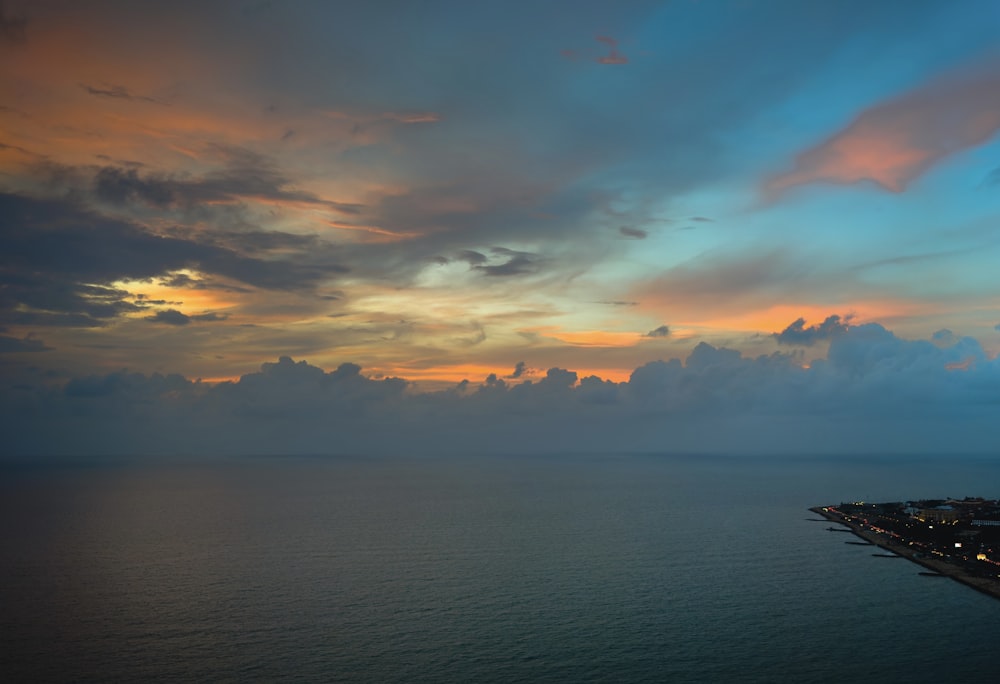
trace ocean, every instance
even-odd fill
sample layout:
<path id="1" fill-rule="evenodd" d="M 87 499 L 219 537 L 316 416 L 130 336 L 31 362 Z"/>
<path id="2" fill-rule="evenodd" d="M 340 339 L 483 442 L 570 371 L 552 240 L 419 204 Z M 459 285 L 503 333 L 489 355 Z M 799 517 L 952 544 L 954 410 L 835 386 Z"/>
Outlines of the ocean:
<path id="1" fill-rule="evenodd" d="M 1000 497 L 1000 461 L 982 458 L 822 457 L 783 458 L 632 455 L 439 458 L 266 458 L 5 465 L 0 473 L 0 681 L 17 681 L 616 682 L 934 682 L 997 677 L 1000 602 L 948 579 L 919 576 L 919 567 L 902 559 L 884 559 L 809 520 L 811 506 L 854 500 L 885 501 L 954 496 Z"/>

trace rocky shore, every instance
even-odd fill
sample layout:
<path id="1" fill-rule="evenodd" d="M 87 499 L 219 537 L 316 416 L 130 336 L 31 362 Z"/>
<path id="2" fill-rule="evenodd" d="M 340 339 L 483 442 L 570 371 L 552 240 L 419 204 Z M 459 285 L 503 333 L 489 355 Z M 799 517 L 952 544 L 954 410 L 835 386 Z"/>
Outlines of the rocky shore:
<path id="1" fill-rule="evenodd" d="M 903 541 L 865 526 L 841 514 L 833 508 L 817 507 L 808 509 L 830 521 L 844 526 L 860 538 L 892 553 L 907 559 L 935 573 L 948 577 L 990 596 L 1000 599 L 1000 579 L 977 576 L 968 572 L 962 567 L 961 562 L 916 551 Z"/>

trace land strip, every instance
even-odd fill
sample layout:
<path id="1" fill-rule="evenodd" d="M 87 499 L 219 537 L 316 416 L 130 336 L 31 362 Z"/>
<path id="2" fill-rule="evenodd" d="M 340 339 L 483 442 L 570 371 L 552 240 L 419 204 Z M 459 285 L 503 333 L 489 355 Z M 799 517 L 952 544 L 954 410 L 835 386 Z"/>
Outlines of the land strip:
<path id="1" fill-rule="evenodd" d="M 914 549 L 905 541 L 866 526 L 855 519 L 844 515 L 832 507 L 816 507 L 809 510 L 832 522 L 845 526 L 857 536 L 881 548 L 907 559 L 936 573 L 948 577 L 985 594 L 1000 599 L 1000 580 L 973 575 L 961 566 L 961 562 L 928 554 Z"/>

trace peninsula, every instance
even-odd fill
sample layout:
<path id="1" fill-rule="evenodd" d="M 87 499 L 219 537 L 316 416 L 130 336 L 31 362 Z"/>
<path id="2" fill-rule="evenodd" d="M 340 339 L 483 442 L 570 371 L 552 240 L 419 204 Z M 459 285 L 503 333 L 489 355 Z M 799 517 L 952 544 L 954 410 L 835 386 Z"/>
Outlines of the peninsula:
<path id="1" fill-rule="evenodd" d="M 995 598 L 1000 598 L 1000 501 L 977 498 L 966 498 L 961 500 L 949 499 L 883 503 L 855 502 L 809 509 L 824 520 L 844 526 L 826 528 L 833 531 L 848 531 L 889 553 L 874 553 L 873 556 L 905 558 L 924 567 L 923 575 L 948 577 Z"/>

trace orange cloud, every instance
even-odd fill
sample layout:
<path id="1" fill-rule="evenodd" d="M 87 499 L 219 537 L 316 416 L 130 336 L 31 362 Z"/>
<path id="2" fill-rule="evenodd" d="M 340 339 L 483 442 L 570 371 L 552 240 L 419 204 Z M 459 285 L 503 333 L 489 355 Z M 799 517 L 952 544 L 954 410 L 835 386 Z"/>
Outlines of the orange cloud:
<path id="1" fill-rule="evenodd" d="M 765 194 L 772 198 L 792 187 L 817 182 L 844 184 L 870 181 L 890 192 L 898 193 L 935 164 L 955 153 L 985 143 L 1000 127 L 1000 67 L 992 69 L 940 79 L 896 98 L 873 106 L 864 111 L 847 127 L 819 145 L 805 151 L 798 156 L 793 170 L 770 179 L 765 186 Z"/>
<path id="2" fill-rule="evenodd" d="M 414 239 L 422 237 L 421 233 L 410 231 L 394 231 L 371 225 L 363 225 L 339 221 L 326 220 L 325 223 L 333 228 L 361 234 L 363 236 L 361 241 L 378 243 L 391 242 L 396 242 Z"/>
<path id="3" fill-rule="evenodd" d="M 550 326 L 527 328 L 525 332 L 535 333 L 570 345 L 584 347 L 624 347 L 633 346 L 642 341 L 642 334 L 634 331 L 622 332 L 597 330 L 579 331 L 569 331 Z"/>

